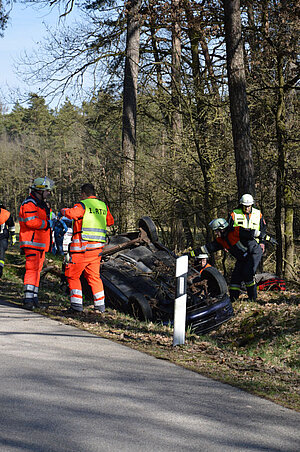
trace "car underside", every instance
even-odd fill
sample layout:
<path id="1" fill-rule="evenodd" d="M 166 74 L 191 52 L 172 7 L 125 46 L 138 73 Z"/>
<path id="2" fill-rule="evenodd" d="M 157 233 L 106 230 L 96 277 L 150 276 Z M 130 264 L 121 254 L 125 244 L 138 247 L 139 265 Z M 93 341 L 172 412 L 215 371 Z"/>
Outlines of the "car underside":
<path id="1" fill-rule="evenodd" d="M 151 218 L 145 216 L 140 219 L 138 231 L 111 236 L 102 253 L 101 276 L 104 286 L 107 306 L 129 314 L 140 320 L 159 322 L 166 324 L 173 324 L 176 285 L 175 274 L 176 260 L 177 256 L 159 241 L 156 228 Z M 233 316 L 233 309 L 227 293 L 227 285 L 225 280 L 215 267 L 209 267 L 203 270 L 201 274 L 193 267 L 189 267 L 187 278 L 186 326 L 198 334 L 203 334 L 215 329 L 228 320 Z M 90 293 L 90 289 L 83 277 L 83 290 L 87 297 Z"/>

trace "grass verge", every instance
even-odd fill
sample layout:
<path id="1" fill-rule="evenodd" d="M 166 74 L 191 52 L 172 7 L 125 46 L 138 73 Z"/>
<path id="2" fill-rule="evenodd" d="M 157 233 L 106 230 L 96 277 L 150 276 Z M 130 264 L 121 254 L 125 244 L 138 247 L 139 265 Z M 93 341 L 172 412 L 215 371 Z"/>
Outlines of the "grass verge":
<path id="1" fill-rule="evenodd" d="M 173 347 L 173 328 L 150 322 L 140 322 L 122 313 L 109 309 L 102 315 L 94 312 L 93 306 L 86 304 L 83 314 L 67 314 L 66 309 L 69 305 L 68 297 L 56 274 L 48 273 L 41 280 L 39 298 L 43 307 L 39 312 L 44 315 L 100 336 L 123 344 L 160 359 L 164 359 L 213 379 L 238 387 L 251 393 L 268 399 L 283 406 L 300 411 L 299 370 L 299 351 L 300 347 L 299 332 L 299 293 L 290 287 L 286 292 L 260 292 L 258 303 L 250 303 L 243 298 L 234 305 L 235 317 L 215 331 L 202 337 L 187 330 L 185 345 Z M 23 279 L 25 259 L 19 255 L 17 249 L 12 249 L 7 254 L 5 270 L 1 283 L 1 298 L 21 306 L 22 301 Z M 50 265 L 59 268 L 60 262 L 59 258 L 51 259 Z"/>

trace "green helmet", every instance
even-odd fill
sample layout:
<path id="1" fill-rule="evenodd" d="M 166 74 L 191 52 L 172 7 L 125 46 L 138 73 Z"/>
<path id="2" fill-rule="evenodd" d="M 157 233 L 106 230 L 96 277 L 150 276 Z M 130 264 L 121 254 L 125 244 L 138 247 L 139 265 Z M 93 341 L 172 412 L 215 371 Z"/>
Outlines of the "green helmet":
<path id="1" fill-rule="evenodd" d="M 213 220 L 208 224 L 213 231 L 218 230 L 222 230 L 226 229 L 229 225 L 227 221 L 223 218 L 218 218 Z"/>
<path id="2" fill-rule="evenodd" d="M 54 181 L 45 176 L 46 177 L 40 177 L 36 178 L 30 188 L 34 190 L 40 191 L 44 191 L 47 190 L 52 191 L 54 188 Z"/>

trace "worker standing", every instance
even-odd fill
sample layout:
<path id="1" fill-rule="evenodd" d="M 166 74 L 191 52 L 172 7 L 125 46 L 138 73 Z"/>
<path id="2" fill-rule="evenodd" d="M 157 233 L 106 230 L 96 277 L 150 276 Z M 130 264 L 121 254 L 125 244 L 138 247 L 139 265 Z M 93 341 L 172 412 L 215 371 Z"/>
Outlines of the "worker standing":
<path id="1" fill-rule="evenodd" d="M 106 240 L 107 226 L 114 225 L 114 220 L 107 205 L 96 197 L 94 187 L 91 183 L 87 183 L 81 186 L 81 201 L 77 203 L 71 208 L 63 208 L 58 216 L 65 216 L 73 221 L 73 233 L 72 240 L 69 246 L 69 261 L 66 266 L 65 271 L 65 275 L 68 281 L 70 291 L 71 307 L 71 311 L 80 312 L 83 310 L 83 304 L 82 289 L 80 277 L 83 272 L 92 290 L 95 309 L 101 312 L 105 311 L 105 297 L 103 284 L 100 275 L 100 270 L 101 252 Z"/>
<path id="2" fill-rule="evenodd" d="M 38 297 L 38 293 L 40 278 L 40 273 L 42 269 L 45 258 L 45 253 L 51 250 L 52 224 L 52 220 L 50 220 L 50 210 L 46 203 L 46 201 L 54 187 L 54 182 L 47 177 L 40 177 L 35 179 L 30 188 L 31 192 L 29 196 L 22 203 L 19 214 L 20 230 L 19 238 L 20 248 L 25 254 L 26 261 L 25 265 L 24 288 L 24 308 L 31 310 L 39 306 Z"/>
<path id="3" fill-rule="evenodd" d="M 11 241 L 11 245 L 14 245 L 16 241 L 15 228 L 14 221 L 9 211 L 4 208 L 6 207 L 2 204 L 0 204 L 0 278 L 2 277 L 5 260 L 5 253 L 8 247 L 8 240 L 10 235 Z"/>
<path id="4" fill-rule="evenodd" d="M 230 227 L 235 227 L 239 226 L 248 229 L 260 231 L 266 234 L 266 223 L 260 210 L 253 207 L 254 203 L 254 200 L 251 194 L 243 194 L 239 201 L 239 206 L 231 212 L 228 222 Z M 265 243 L 263 239 L 256 238 L 256 240 L 260 245 L 264 254 L 265 248 Z"/>
<path id="5" fill-rule="evenodd" d="M 232 274 L 229 288 L 231 301 L 233 302 L 238 299 L 241 291 L 241 283 L 244 282 L 246 287 L 247 293 L 250 301 L 255 301 L 257 298 L 257 291 L 255 277 L 255 273 L 261 259 L 263 253 L 262 249 L 254 238 L 260 238 L 264 240 L 270 241 L 271 245 L 277 242 L 272 238 L 265 234 L 267 233 L 254 230 L 250 230 L 239 226 L 230 228 L 228 222 L 223 218 L 218 218 L 208 223 L 215 235 L 215 240 L 199 248 L 195 253 L 199 252 L 204 253 L 212 253 L 222 249 L 226 249 L 232 255 L 236 258 L 236 263 Z"/>
<path id="6" fill-rule="evenodd" d="M 63 242 L 65 233 L 69 230 L 66 224 L 62 218 L 57 218 L 54 222 L 54 228 L 53 226 L 54 234 L 54 250 L 52 250 L 53 254 L 57 254 L 62 255 L 64 254 L 63 247 Z"/>

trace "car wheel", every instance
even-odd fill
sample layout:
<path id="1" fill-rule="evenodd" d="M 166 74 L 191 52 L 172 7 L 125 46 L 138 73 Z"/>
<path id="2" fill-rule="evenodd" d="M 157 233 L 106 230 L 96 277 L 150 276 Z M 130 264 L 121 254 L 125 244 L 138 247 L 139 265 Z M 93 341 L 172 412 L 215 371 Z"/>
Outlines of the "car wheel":
<path id="1" fill-rule="evenodd" d="M 208 287 L 208 291 L 211 296 L 217 296 L 222 295 L 227 293 L 227 284 L 225 279 L 221 273 L 214 267 L 209 267 L 205 269 L 204 269 L 201 274 L 201 280 L 206 280 L 207 282 Z"/>
<path id="2" fill-rule="evenodd" d="M 158 241 L 158 236 L 156 227 L 154 223 L 150 217 L 148 216 L 143 216 L 139 221 L 139 227 L 143 229 L 147 234 L 151 241 L 154 243 Z"/>
<path id="3" fill-rule="evenodd" d="M 128 300 L 129 313 L 137 320 L 146 321 L 152 320 L 152 310 L 148 302 L 144 296 L 140 294 L 137 293 L 137 294 L 130 296 Z"/>
<path id="4" fill-rule="evenodd" d="M 108 238 L 108 243 L 105 244 L 105 249 L 108 249 L 117 245 L 121 245 L 131 240 L 127 237 L 121 236 L 112 236 Z"/>

